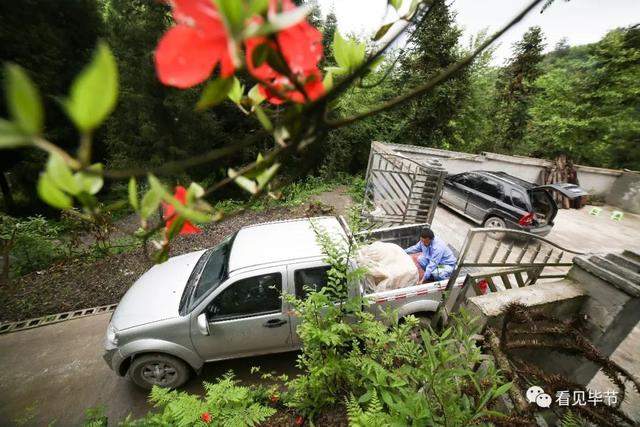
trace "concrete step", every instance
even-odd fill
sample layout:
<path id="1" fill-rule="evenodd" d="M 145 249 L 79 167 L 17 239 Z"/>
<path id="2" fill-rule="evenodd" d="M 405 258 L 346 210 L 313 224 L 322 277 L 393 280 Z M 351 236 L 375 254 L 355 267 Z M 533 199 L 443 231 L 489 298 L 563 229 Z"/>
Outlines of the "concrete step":
<path id="1" fill-rule="evenodd" d="M 635 263 L 640 263 L 640 255 L 638 252 L 631 250 L 624 250 L 622 254 L 625 257 L 631 260 L 637 262 Z"/>
<path id="2" fill-rule="evenodd" d="M 611 261 L 620 266 L 630 270 L 635 273 L 640 273 L 640 262 L 637 262 L 620 254 L 609 253 L 604 257 Z"/>
<path id="3" fill-rule="evenodd" d="M 640 275 L 632 270 L 618 264 L 611 260 L 601 256 L 594 255 L 589 258 L 589 260 L 600 267 L 608 270 L 640 286 Z"/>
<path id="4" fill-rule="evenodd" d="M 604 268 L 593 262 L 586 256 L 578 256 L 574 258 L 574 265 L 597 277 L 610 283 L 619 289 L 628 294 L 635 297 L 640 297 L 640 286 L 627 278 L 613 272 L 606 268 Z"/>

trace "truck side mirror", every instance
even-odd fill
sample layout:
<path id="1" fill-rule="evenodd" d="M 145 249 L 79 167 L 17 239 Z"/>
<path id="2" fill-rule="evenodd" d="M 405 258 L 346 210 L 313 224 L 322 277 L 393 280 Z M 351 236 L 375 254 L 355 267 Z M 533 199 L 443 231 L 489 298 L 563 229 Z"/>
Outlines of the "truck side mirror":
<path id="1" fill-rule="evenodd" d="M 209 331 L 209 326 L 206 314 L 204 312 L 197 316 L 197 325 L 199 332 L 203 335 L 207 336 L 210 334 Z"/>

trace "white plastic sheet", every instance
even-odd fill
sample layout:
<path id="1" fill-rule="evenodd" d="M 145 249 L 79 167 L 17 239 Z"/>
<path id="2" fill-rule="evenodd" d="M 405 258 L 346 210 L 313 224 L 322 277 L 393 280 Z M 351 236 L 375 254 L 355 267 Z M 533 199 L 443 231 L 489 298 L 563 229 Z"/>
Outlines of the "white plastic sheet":
<path id="1" fill-rule="evenodd" d="M 418 284 L 419 275 L 416 267 L 410 256 L 406 254 L 402 248 L 396 244 L 377 241 L 358 250 L 357 259 L 358 266 L 367 268 L 367 273 L 365 277 L 365 286 L 369 292 L 380 292 L 386 290 L 397 289 Z"/>

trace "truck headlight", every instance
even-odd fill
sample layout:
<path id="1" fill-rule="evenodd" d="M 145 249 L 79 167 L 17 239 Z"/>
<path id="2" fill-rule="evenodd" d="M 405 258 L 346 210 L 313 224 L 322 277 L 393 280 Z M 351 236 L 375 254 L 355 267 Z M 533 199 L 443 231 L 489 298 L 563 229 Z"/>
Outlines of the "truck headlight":
<path id="1" fill-rule="evenodd" d="M 106 337 L 105 344 L 106 349 L 112 349 L 116 347 L 117 347 L 118 341 L 118 335 L 117 331 L 113 325 L 109 324 Z"/>

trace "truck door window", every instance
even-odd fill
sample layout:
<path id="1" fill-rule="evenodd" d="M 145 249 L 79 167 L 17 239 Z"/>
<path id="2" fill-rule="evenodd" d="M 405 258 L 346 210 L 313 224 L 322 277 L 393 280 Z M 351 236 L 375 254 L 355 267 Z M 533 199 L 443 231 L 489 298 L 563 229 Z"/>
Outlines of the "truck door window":
<path id="1" fill-rule="evenodd" d="M 282 277 L 280 273 L 271 273 L 271 274 L 242 279 L 234 283 L 223 291 L 211 302 L 207 308 L 207 316 L 210 321 L 247 317 L 277 312 L 281 312 Z"/>
<path id="2" fill-rule="evenodd" d="M 294 273 L 295 291 L 296 298 L 305 299 L 307 294 L 305 287 L 318 291 L 327 285 L 327 273 L 330 268 L 329 266 L 324 266 L 320 267 L 296 270 Z"/>

